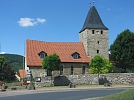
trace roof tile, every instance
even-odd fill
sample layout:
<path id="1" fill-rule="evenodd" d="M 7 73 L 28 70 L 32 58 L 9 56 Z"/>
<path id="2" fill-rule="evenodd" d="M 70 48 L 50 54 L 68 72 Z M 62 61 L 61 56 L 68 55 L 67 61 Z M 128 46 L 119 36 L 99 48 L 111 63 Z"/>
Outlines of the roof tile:
<path id="1" fill-rule="evenodd" d="M 34 40 L 27 40 L 26 43 L 26 53 L 27 65 L 30 66 L 42 66 L 42 60 L 39 56 L 38 54 L 42 51 L 44 51 L 44 52 L 48 54 L 46 55 L 52 55 L 50 54 L 56 53 L 58 56 L 59 54 L 59 56 L 61 60 L 61 62 L 77 62 L 88 63 L 91 59 L 89 56 L 88 58 L 85 52 L 85 50 L 83 44 L 84 43 L 78 42 L 46 42 Z M 77 59 L 73 59 L 72 54 L 76 52 L 80 54 L 80 58 L 76 60 Z"/>

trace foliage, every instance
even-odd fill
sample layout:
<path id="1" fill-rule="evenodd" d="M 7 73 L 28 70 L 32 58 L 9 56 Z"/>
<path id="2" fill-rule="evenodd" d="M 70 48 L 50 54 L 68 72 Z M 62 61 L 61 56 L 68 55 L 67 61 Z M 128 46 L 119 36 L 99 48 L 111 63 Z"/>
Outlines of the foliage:
<path id="1" fill-rule="evenodd" d="M 4 57 L 0 57 L 0 70 L 2 70 L 7 64 L 7 63 Z"/>
<path id="2" fill-rule="evenodd" d="M 112 67 L 112 63 L 110 61 L 99 55 L 96 55 L 91 61 L 89 64 L 90 68 L 90 74 L 95 74 L 106 73 L 113 72 Z"/>
<path id="3" fill-rule="evenodd" d="M 18 72 L 19 69 L 23 69 L 23 56 L 14 54 L 0 54 L 0 56 L 4 57 L 7 61 L 8 64 L 11 65 L 13 70 L 17 72 Z"/>
<path id="4" fill-rule="evenodd" d="M 20 86 L 20 82 L 9 82 L 11 83 L 6 83 L 6 86 L 10 86 L 8 87 L 13 86 Z"/>
<path id="5" fill-rule="evenodd" d="M 9 82 L 14 80 L 15 78 L 15 74 L 11 67 L 11 66 L 8 65 L 4 57 L 0 57 L 0 80 L 3 81 L 8 81 Z"/>
<path id="6" fill-rule="evenodd" d="M 27 82 L 27 78 L 23 78 L 20 80 L 23 80 L 23 82 Z"/>
<path id="7" fill-rule="evenodd" d="M 124 69 L 124 73 L 125 71 L 126 73 L 127 69 L 132 70 L 134 70 L 134 33 L 130 31 L 128 29 L 124 31 L 118 35 L 114 42 L 110 47 L 110 51 L 111 53 L 110 58 L 115 64 L 115 66 L 120 68 Z"/>
<path id="8" fill-rule="evenodd" d="M 46 69 L 50 71 L 59 70 L 60 68 L 60 59 L 58 55 L 57 54 L 53 54 L 49 56 L 48 56 L 43 59 L 42 66 L 43 69 Z"/>
<path id="9" fill-rule="evenodd" d="M 126 90 L 122 92 L 115 94 L 107 96 L 101 98 L 91 99 L 92 100 L 132 100 L 132 98 L 134 95 L 134 89 L 130 89 Z"/>

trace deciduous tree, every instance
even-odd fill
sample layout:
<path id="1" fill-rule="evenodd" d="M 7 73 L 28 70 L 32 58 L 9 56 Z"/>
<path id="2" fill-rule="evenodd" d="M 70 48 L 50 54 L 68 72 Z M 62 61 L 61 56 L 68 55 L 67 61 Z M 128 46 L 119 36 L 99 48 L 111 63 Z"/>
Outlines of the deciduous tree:
<path id="1" fill-rule="evenodd" d="M 107 59 L 99 55 L 96 55 L 91 61 L 89 64 L 90 68 L 90 73 L 93 74 L 98 74 L 98 83 L 99 81 L 99 74 L 104 73 L 112 72 L 113 71 L 112 67 L 112 63 L 109 63 L 111 62 Z"/>
<path id="2" fill-rule="evenodd" d="M 119 34 L 113 43 L 110 47 L 110 53 L 111 51 L 110 59 L 114 62 L 116 67 L 122 68 L 124 71 L 122 72 L 127 72 L 127 69 L 132 70 L 134 71 L 134 33 L 127 29 L 128 30 L 125 30 Z"/>
<path id="3" fill-rule="evenodd" d="M 4 57 L 0 56 L 0 80 L 3 81 L 8 81 L 9 82 L 15 80 L 15 74 L 11 67 L 11 66 L 8 65 Z"/>
<path id="4" fill-rule="evenodd" d="M 50 71 L 59 70 L 60 68 L 60 59 L 58 55 L 57 54 L 53 54 L 49 56 L 48 56 L 43 59 L 42 66 L 43 69 L 46 69 Z"/>
<path id="5" fill-rule="evenodd" d="M 47 56 L 43 59 L 42 66 L 43 69 L 47 69 L 47 71 L 50 71 L 52 73 L 52 71 L 57 70 L 61 69 L 60 68 L 60 61 L 61 63 L 60 58 L 55 52 L 54 54 Z M 52 84 L 52 74 L 51 75 L 51 86 Z"/>

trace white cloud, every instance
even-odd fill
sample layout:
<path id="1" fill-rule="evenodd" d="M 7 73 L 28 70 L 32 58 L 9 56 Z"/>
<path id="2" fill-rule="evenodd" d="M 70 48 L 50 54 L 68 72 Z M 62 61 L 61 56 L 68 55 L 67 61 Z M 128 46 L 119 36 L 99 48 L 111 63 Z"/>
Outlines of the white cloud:
<path id="1" fill-rule="evenodd" d="M 46 19 L 37 18 L 37 20 L 39 23 L 43 23 L 46 22 Z"/>
<path id="2" fill-rule="evenodd" d="M 19 25 L 23 27 L 35 26 L 36 25 L 39 23 L 43 23 L 46 22 L 46 19 L 39 18 L 35 19 L 31 18 L 20 18 L 20 20 L 18 22 Z"/>
<path id="3" fill-rule="evenodd" d="M 5 54 L 7 52 L 0 52 L 0 54 Z"/>
<path id="4" fill-rule="evenodd" d="M 20 26 L 25 27 L 32 26 L 36 25 L 36 22 L 35 24 L 34 19 L 30 18 L 20 18 L 20 20 L 18 22 Z"/>

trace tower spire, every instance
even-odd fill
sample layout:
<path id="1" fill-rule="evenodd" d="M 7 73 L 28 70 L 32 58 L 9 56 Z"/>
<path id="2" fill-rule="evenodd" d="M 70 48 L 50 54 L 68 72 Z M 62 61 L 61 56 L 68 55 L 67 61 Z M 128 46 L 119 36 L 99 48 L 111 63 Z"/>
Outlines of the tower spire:
<path id="1" fill-rule="evenodd" d="M 103 23 L 98 13 L 96 8 L 94 7 L 96 6 L 92 6 L 88 12 L 87 17 L 86 16 L 85 22 L 83 26 L 83 27 L 80 32 L 84 31 L 86 29 L 103 29 L 108 30 L 108 29 Z"/>

